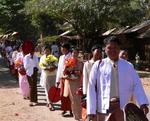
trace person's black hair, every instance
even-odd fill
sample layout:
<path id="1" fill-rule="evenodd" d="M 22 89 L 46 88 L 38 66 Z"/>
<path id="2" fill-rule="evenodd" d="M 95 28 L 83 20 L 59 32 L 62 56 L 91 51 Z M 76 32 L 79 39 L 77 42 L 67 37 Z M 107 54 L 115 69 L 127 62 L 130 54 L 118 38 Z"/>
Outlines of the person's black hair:
<path id="1" fill-rule="evenodd" d="M 75 50 L 79 51 L 81 50 L 77 47 L 73 47 L 71 50 L 71 52 L 75 51 Z"/>
<path id="2" fill-rule="evenodd" d="M 113 36 L 111 36 L 106 38 L 105 37 L 104 41 L 103 41 L 105 46 L 111 43 L 111 42 L 116 43 L 119 45 L 121 44 L 118 38 L 119 37 Z"/>
<path id="3" fill-rule="evenodd" d="M 15 49 L 15 50 L 19 50 L 20 46 L 16 46 Z"/>
<path id="4" fill-rule="evenodd" d="M 98 50 L 102 51 L 102 46 L 101 46 L 97 44 L 93 46 L 91 50 L 91 52 L 95 51 L 95 49 L 100 49 Z"/>
<path id="5" fill-rule="evenodd" d="M 68 43 L 64 43 L 60 46 L 63 48 L 67 48 L 65 49 L 70 50 L 70 44 Z"/>
<path id="6" fill-rule="evenodd" d="M 51 52 L 51 47 L 47 45 L 44 47 L 44 50 L 49 49 Z"/>

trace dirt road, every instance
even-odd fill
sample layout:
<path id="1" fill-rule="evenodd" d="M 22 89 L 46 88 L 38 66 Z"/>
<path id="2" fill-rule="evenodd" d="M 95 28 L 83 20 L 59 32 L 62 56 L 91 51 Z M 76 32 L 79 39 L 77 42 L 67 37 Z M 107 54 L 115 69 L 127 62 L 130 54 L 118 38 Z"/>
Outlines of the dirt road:
<path id="1" fill-rule="evenodd" d="M 0 121 L 73 121 L 75 120 L 71 117 L 63 117 L 61 116 L 61 112 L 59 109 L 59 103 L 54 106 L 59 110 L 54 111 L 50 111 L 46 106 L 45 96 L 44 91 L 39 85 L 38 87 L 38 100 L 39 104 L 38 105 L 33 107 L 29 107 L 29 100 L 24 100 L 20 93 L 20 91 L 18 87 L 18 82 L 16 82 L 16 80 L 9 72 L 8 67 L 7 69 L 0 58 Z"/>

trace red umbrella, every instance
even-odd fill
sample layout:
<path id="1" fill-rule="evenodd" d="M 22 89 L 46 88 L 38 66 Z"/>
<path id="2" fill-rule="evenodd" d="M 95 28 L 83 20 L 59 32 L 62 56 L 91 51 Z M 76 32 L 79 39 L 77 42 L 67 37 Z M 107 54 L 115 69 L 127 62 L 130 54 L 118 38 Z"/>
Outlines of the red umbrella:
<path id="1" fill-rule="evenodd" d="M 53 86 L 49 89 L 48 96 L 50 101 L 54 103 L 59 101 L 61 99 L 60 94 L 60 88 L 56 87 L 57 86 Z"/>
<path id="2" fill-rule="evenodd" d="M 25 55 L 29 53 L 34 50 L 34 45 L 32 41 L 28 40 L 27 40 L 23 42 L 22 46 L 22 50 Z"/>

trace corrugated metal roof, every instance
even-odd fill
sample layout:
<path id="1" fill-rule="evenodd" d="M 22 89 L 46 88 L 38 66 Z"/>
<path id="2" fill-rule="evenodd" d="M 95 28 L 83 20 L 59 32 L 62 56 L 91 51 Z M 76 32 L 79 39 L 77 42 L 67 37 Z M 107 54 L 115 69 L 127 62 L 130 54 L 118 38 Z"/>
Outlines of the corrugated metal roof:
<path id="1" fill-rule="evenodd" d="M 136 32 L 139 34 L 143 33 L 149 29 L 150 29 L 150 20 L 146 20 L 148 21 L 145 21 L 142 23 L 130 28 L 131 27 L 127 26 L 122 28 L 117 28 L 119 29 L 115 28 L 111 29 L 102 34 L 102 36 L 114 35 L 125 34 Z"/>
<path id="2" fill-rule="evenodd" d="M 59 36 L 63 36 L 68 34 L 72 32 L 72 31 L 69 30 L 65 32 L 59 35 Z"/>
<path id="3" fill-rule="evenodd" d="M 125 26 L 127 27 L 117 29 L 110 34 L 115 35 L 117 35 L 121 34 L 126 30 L 130 27 L 129 26 Z"/>
<path id="4" fill-rule="evenodd" d="M 106 36 L 110 34 L 114 31 L 116 30 L 116 28 L 112 28 L 114 29 L 111 29 L 107 31 L 102 34 L 104 36 Z"/>
<path id="5" fill-rule="evenodd" d="M 135 26 L 131 28 L 124 31 L 123 33 L 129 33 L 136 32 L 141 33 L 145 31 L 150 28 L 150 20 L 149 20 L 142 22 L 142 23 Z"/>
<path id="6" fill-rule="evenodd" d="M 148 29 L 148 30 L 138 36 L 138 38 L 150 38 L 150 29 Z"/>
<path id="7" fill-rule="evenodd" d="M 80 40 L 82 38 L 78 35 L 73 35 L 75 36 L 63 36 L 61 37 L 66 38 L 70 40 Z"/>

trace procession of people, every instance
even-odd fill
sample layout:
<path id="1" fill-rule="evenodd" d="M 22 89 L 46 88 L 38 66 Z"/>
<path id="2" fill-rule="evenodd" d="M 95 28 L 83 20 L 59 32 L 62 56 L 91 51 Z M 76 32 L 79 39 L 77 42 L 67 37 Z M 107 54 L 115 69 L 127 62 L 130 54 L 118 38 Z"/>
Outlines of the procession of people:
<path id="1" fill-rule="evenodd" d="M 102 49 L 103 45 L 95 44 L 91 49 L 91 58 L 86 60 L 79 58 L 79 54 L 80 50 L 78 47 L 73 47 L 68 43 L 62 43 L 60 47 L 55 43 L 47 45 L 42 46 L 39 48 L 30 41 L 25 42 L 17 46 L 9 41 L 1 42 L 0 46 L 1 54 L 5 61 L 11 72 L 16 78 L 18 80 L 20 91 L 24 99 L 30 100 L 29 107 L 36 106 L 38 103 L 37 89 L 38 77 L 40 75 L 40 84 L 44 89 L 46 97 L 46 105 L 51 111 L 55 111 L 55 107 L 52 100 L 49 99 L 49 91 L 51 87 L 55 85 L 58 88 L 60 88 L 60 99 L 62 114 L 64 118 L 68 110 L 71 118 L 73 116 L 75 120 L 80 121 L 125 121 L 125 117 L 124 110 L 125 105 L 134 100 L 140 108 L 144 113 L 146 115 L 149 111 L 148 107 L 149 103 L 145 93 L 140 79 L 132 64 L 128 60 L 128 56 L 126 50 L 121 50 L 120 45 L 119 39 L 114 36 L 110 36 L 104 40 L 104 47 L 106 58 L 102 55 Z M 43 50 L 37 55 L 38 49 Z"/>

